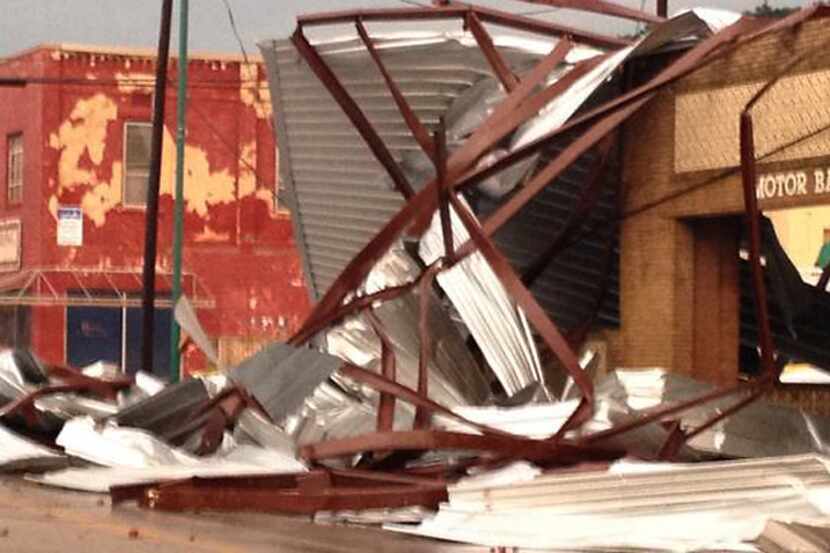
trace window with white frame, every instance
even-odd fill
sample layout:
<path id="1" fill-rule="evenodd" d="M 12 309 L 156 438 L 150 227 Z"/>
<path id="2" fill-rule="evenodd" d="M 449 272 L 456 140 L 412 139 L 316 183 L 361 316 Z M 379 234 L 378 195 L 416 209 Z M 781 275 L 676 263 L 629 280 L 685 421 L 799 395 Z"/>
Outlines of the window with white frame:
<path id="1" fill-rule="evenodd" d="M 16 204 L 22 202 L 23 179 L 23 138 L 22 133 L 8 135 L 7 144 L 8 153 L 7 176 L 7 197 L 9 203 Z"/>
<path id="2" fill-rule="evenodd" d="M 142 207 L 146 205 L 146 200 L 150 168 L 152 127 L 151 123 L 127 122 L 124 128 L 124 152 L 123 205 L 133 207 Z"/>

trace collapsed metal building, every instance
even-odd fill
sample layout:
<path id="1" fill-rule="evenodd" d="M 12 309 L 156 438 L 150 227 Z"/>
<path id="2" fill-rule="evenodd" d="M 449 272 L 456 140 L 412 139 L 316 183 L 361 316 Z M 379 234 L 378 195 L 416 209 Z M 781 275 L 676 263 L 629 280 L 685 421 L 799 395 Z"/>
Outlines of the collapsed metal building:
<path id="1" fill-rule="evenodd" d="M 245 510 L 313 514 L 318 521 L 384 524 L 390 530 L 485 546 L 561 550 L 629 547 L 673 551 L 745 546 L 770 516 L 827 516 L 829 419 L 769 402 L 786 363 L 798 359 L 828 369 L 827 293 L 800 280 L 762 209 L 829 202 L 818 174 L 830 160 L 827 41 L 827 7 L 814 5 L 775 22 L 711 10 L 690 10 L 667 19 L 601 2 L 539 1 L 639 21 L 649 29 L 629 41 L 496 10 L 451 2 L 432 7 L 350 11 L 302 16 L 290 40 L 262 42 L 278 136 L 283 197 L 290 207 L 314 310 L 288 344 L 274 343 L 210 383 L 199 379 L 144 394 L 134 405 L 106 405 L 105 427 L 66 416 L 55 424 L 64 453 L 102 465 L 35 476 L 37 482 L 111 494 L 114 503 L 130 501 L 161 510 Z M 7 359 L 14 400 L 0 410 L 0 419 L 15 416 L 21 433 L 41 409 L 17 369 Z M 309 40 L 316 27 L 347 29 L 342 39 Z M 206 352 L 212 347 L 193 316 L 185 327 Z M 115 395 L 115 387 L 69 373 L 85 387 Z M 459 28 L 424 32 L 421 23 L 449 22 Z M 627 466 L 628 459 L 691 463 Z M 769 179 L 781 185 L 781 195 L 765 190 Z M 134 453 L 141 471 L 120 459 Z"/>
<path id="2" fill-rule="evenodd" d="M 825 331 L 816 323 L 827 310 L 826 294 L 794 280 L 773 231 L 762 221 L 756 197 L 756 164 L 815 139 L 828 122 L 819 116 L 771 137 L 763 122 L 756 155 L 748 122 L 730 139 L 727 164 L 702 165 L 688 139 L 706 141 L 705 132 L 683 108 L 703 79 L 712 95 L 734 83 L 749 81 L 741 90 L 728 130 L 738 130 L 785 76 L 812 75 L 820 59 L 825 7 L 811 7 L 777 23 L 708 10 L 692 10 L 668 20 L 603 4 L 578 5 L 583 10 L 645 21 L 653 27 L 644 37 L 630 42 L 480 7 L 450 3 L 427 8 L 355 11 L 302 16 L 291 40 L 261 43 L 268 68 L 281 151 L 282 177 L 316 310 L 292 341 L 297 346 L 315 337 L 329 350 L 361 366 L 396 355 L 400 381 L 448 405 L 479 401 L 491 389 L 510 397 L 534 383 L 552 398 L 574 383 L 583 401 L 563 431 L 586 420 L 593 401 L 592 381 L 575 354 L 593 331 L 610 327 L 620 353 L 611 366 L 660 366 L 727 387 L 740 407 L 770 390 L 786 360 L 797 359 L 828 367 Z M 306 37 L 311 28 L 353 24 L 353 36 L 312 45 Z M 459 31 L 430 34 L 400 30 L 414 21 L 455 21 Z M 674 227 L 654 227 L 668 209 L 687 235 L 682 250 Z M 645 164 L 674 166 L 670 175 L 633 173 Z M 366 26 L 397 22 L 392 35 L 370 34 Z M 728 216 L 698 233 L 704 216 L 720 211 Z M 741 358 L 751 381 L 737 385 Z M 465 348 L 482 364 L 478 371 L 470 370 Z M 758 67 L 739 73 L 752 58 Z M 446 314 L 435 315 L 436 302 Z"/>

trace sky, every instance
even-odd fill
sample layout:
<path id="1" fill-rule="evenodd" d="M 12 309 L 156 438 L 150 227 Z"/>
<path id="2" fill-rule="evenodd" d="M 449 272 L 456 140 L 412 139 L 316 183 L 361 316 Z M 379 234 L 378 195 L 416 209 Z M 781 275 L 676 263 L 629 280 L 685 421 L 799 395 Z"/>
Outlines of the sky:
<path id="1" fill-rule="evenodd" d="M 0 24 L 0 58 L 41 43 L 76 43 L 156 48 L 157 42 L 161 0 L 2 0 L 4 15 Z M 239 46 L 230 26 L 225 1 L 231 5 L 238 29 L 248 52 L 255 52 L 257 40 L 287 37 L 293 31 L 296 16 L 302 13 L 376 7 L 407 7 L 415 3 L 428 4 L 428 0 L 190 0 L 189 47 L 192 51 L 225 52 L 239 53 Z M 601 32 L 619 34 L 627 31 L 626 23 L 597 16 L 589 16 L 564 10 L 556 10 L 537 17 Z M 697 3 L 686 0 L 669 0 L 669 11 L 694 6 L 708 6 L 741 11 L 753 8 L 763 0 L 701 0 Z M 545 8 L 514 0 L 477 0 L 479 4 L 516 12 L 537 12 Z M 619 3 L 638 8 L 645 2 L 645 10 L 654 13 L 654 0 L 615 0 Z M 770 4 L 775 7 L 803 4 L 801 0 L 771 0 Z M 171 48 L 175 51 L 177 22 L 173 20 L 174 34 Z M 174 0 L 174 10 L 178 11 L 178 0 Z"/>

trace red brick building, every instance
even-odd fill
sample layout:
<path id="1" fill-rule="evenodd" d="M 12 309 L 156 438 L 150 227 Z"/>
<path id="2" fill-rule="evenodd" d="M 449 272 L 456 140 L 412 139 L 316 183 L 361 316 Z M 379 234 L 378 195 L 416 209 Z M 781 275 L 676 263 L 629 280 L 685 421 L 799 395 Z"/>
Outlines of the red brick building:
<path id="1" fill-rule="evenodd" d="M 30 347 L 48 362 L 79 364 L 103 358 L 135 370 L 139 359 L 141 270 L 153 92 L 154 59 L 152 51 L 45 44 L 0 61 L 0 76 L 27 78 L 26 87 L 0 87 L 0 179 L 0 342 Z M 268 93 L 263 67 L 234 56 L 192 56 L 189 62 L 188 117 L 186 141 L 184 287 L 208 333 L 217 338 L 221 358 L 232 359 L 259 341 L 284 338 L 298 326 L 309 306 L 288 212 L 279 205 L 276 183 L 277 162 Z M 177 61 L 170 63 L 160 201 L 157 324 L 157 371 L 164 371 L 169 344 L 169 300 L 174 182 Z M 184 364 L 189 371 L 202 367 L 205 361 L 190 354 Z"/>

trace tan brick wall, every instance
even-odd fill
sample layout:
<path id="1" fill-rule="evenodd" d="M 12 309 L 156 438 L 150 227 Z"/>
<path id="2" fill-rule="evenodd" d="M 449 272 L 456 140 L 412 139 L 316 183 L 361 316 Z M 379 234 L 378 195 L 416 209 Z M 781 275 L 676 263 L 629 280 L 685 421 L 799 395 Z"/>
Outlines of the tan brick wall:
<path id="1" fill-rule="evenodd" d="M 796 32 L 782 32 L 749 43 L 660 92 L 623 130 L 625 159 L 623 176 L 625 218 L 621 231 L 621 363 L 627 366 L 659 366 L 724 384 L 733 379 L 737 367 L 738 341 L 737 263 L 728 250 L 736 247 L 736 228 L 733 222 L 693 223 L 694 218 L 741 214 L 744 203 L 736 152 L 727 152 L 714 162 L 709 137 L 723 148 L 737 148 L 737 121 L 745 95 L 728 92 L 761 86 L 796 56 L 821 47 L 825 53 L 830 45 L 830 24 L 826 19 L 806 23 Z M 779 91 L 759 103 L 758 119 L 775 117 L 776 127 L 758 123 L 764 134 L 760 144 L 766 151 L 814 129 L 815 122 L 804 116 L 805 106 L 828 91 L 804 85 L 803 90 L 789 86 L 792 95 L 806 95 L 793 101 Z M 793 71 L 787 83 L 823 82 L 830 65 L 830 56 L 822 53 L 809 57 Z M 782 154 L 776 162 L 761 163 L 760 173 L 787 170 L 807 164 L 830 163 L 830 146 L 813 150 L 819 154 L 807 161 Z M 711 96 L 720 102 L 733 97 L 734 106 L 714 106 L 700 99 L 713 89 L 727 92 Z M 775 200 L 761 204 L 766 208 L 789 206 L 793 200 Z M 682 160 L 675 160 L 676 138 L 683 139 Z M 677 172 L 677 169 L 714 166 L 714 170 Z M 812 203 L 830 202 L 829 197 L 808 199 Z M 722 124 L 723 117 L 734 117 L 736 123 Z M 677 114 L 679 108 L 699 112 Z M 822 114 L 830 108 L 821 101 Z M 830 143 L 830 134 L 819 138 Z M 689 101 L 690 94 L 697 94 L 695 101 Z M 685 127 L 676 129 L 677 120 Z M 678 103 L 678 95 L 687 99 Z"/>

